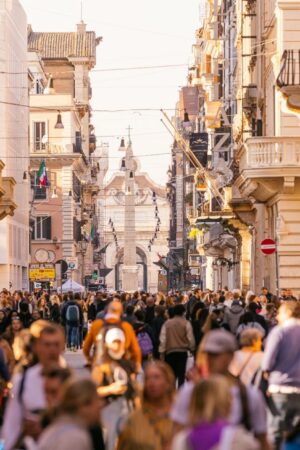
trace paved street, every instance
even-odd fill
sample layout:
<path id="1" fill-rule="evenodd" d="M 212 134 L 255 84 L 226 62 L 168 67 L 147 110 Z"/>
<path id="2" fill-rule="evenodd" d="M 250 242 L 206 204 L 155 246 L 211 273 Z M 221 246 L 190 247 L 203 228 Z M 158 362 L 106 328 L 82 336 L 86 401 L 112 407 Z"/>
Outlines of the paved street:
<path id="1" fill-rule="evenodd" d="M 69 366 L 75 370 L 77 374 L 83 377 L 85 376 L 89 376 L 89 372 L 86 368 L 82 367 L 84 366 L 84 360 L 81 349 L 80 351 L 76 352 L 72 352 L 68 351 L 65 352 L 65 357 Z"/>

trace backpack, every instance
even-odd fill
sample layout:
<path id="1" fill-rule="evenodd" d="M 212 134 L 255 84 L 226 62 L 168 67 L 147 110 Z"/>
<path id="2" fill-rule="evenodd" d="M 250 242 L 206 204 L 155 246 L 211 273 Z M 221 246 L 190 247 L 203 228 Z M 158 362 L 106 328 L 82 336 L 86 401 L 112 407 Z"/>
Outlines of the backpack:
<path id="1" fill-rule="evenodd" d="M 151 339 L 148 333 L 142 329 L 140 332 L 138 330 L 137 334 L 137 338 L 142 354 L 143 357 L 145 357 L 152 353 L 153 351 L 153 344 Z"/>
<path id="2" fill-rule="evenodd" d="M 67 307 L 66 316 L 67 321 L 70 322 L 77 322 L 78 324 L 80 317 L 79 308 L 77 305 L 73 304 Z"/>

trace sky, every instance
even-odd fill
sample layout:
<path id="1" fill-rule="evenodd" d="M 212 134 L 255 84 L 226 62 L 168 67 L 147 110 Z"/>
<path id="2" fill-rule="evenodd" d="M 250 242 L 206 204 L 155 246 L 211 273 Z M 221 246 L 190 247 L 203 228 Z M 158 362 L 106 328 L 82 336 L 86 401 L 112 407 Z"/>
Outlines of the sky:
<path id="1" fill-rule="evenodd" d="M 187 70 L 196 29 L 199 28 L 199 0 L 82 0 L 54 0 L 48 1 L 20 0 L 27 14 L 28 20 L 34 31 L 75 31 L 76 25 L 81 19 L 81 2 L 83 19 L 87 24 L 87 28 L 103 38 L 97 49 L 97 65 L 91 75 L 93 93 L 92 104 L 93 109 L 110 110 L 106 112 L 93 112 L 92 122 L 95 126 L 98 144 L 102 142 L 109 143 L 110 148 L 109 152 L 110 176 L 118 170 L 121 154 L 118 150 L 121 136 L 127 136 L 128 125 L 132 127 L 132 138 L 134 154 L 140 157 L 142 170 L 147 172 L 154 181 L 160 184 L 165 184 L 167 177 L 166 173 L 171 160 L 170 153 L 172 138 L 161 122 L 161 108 L 166 109 L 169 115 L 173 115 L 180 87 L 186 84 Z M 178 67 L 137 70 L 111 70 L 114 69 L 162 65 L 183 65 Z M 138 109 L 138 111 L 111 112 L 118 109 Z M 157 111 L 141 111 L 149 108 Z"/>

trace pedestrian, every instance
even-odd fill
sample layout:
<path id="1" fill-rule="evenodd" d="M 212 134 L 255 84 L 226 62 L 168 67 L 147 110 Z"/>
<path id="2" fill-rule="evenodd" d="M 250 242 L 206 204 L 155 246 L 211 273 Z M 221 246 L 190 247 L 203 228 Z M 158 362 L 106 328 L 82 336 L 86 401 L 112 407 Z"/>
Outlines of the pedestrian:
<path id="1" fill-rule="evenodd" d="M 237 343 L 235 337 L 229 332 L 222 329 L 209 331 L 203 339 L 199 348 L 195 367 L 190 374 L 190 380 L 180 389 L 171 413 L 172 418 L 177 425 L 186 427 L 189 423 L 189 410 L 191 403 L 193 389 L 196 383 L 202 379 L 206 379 L 213 375 L 222 375 L 226 377 L 231 385 L 232 402 L 229 422 L 234 425 L 242 425 L 254 435 L 259 441 L 261 445 L 261 449 L 269 449 L 267 439 L 266 406 L 261 392 L 253 386 L 244 386 L 242 382 L 237 378 L 233 377 L 229 372 L 229 367 L 237 347 Z"/>
<path id="2" fill-rule="evenodd" d="M 234 296 L 232 304 L 230 308 L 226 308 L 224 315 L 224 323 L 228 325 L 231 332 L 234 334 L 236 333 L 239 323 L 240 319 L 244 313 L 244 309 L 242 301 L 238 298 L 237 297 L 238 294 L 234 294 Z"/>
<path id="3" fill-rule="evenodd" d="M 38 363 L 14 375 L 12 379 L 12 388 L 5 413 L 2 434 L 5 444 L 5 450 L 11 450 L 17 448 L 27 434 L 35 438 L 38 436 L 41 430 L 40 423 L 40 418 L 41 414 L 46 408 L 46 402 L 42 372 L 50 366 L 60 364 L 60 356 L 64 349 L 64 335 L 63 331 L 58 325 L 51 323 L 41 323 L 40 334 L 35 340 L 33 344 Z M 35 322 L 37 330 L 39 323 Z"/>
<path id="4" fill-rule="evenodd" d="M 200 307 L 204 308 L 204 304 L 201 300 L 202 295 L 202 291 L 198 288 L 197 287 L 191 295 L 186 305 L 186 318 L 191 321 L 195 320 L 195 314 L 194 309 L 196 305 L 200 305 Z"/>
<path id="5" fill-rule="evenodd" d="M 252 329 L 254 328 L 260 331 L 263 335 L 265 338 L 266 332 L 261 323 L 259 323 L 257 318 L 258 314 L 254 314 L 250 311 L 246 311 L 240 318 L 239 324 L 237 329 L 236 331 L 236 335 L 238 339 L 243 331 L 250 328 Z"/>
<path id="6" fill-rule="evenodd" d="M 141 407 L 132 413 L 121 433 L 118 441 L 117 450 L 166 450 L 170 445 L 174 432 L 173 422 L 170 417 L 170 412 L 175 392 L 175 380 L 173 372 L 167 364 L 161 361 L 152 361 L 145 366 L 145 373 L 144 384 Z"/>
<path id="7" fill-rule="evenodd" d="M 42 319 L 48 319 L 50 315 L 49 307 L 47 303 L 45 294 L 42 294 L 37 304 L 37 307 L 39 311 L 40 315 Z"/>
<path id="8" fill-rule="evenodd" d="M 192 325 L 196 346 L 197 349 L 203 337 L 204 333 L 203 328 L 206 323 L 207 319 L 209 315 L 209 311 L 208 308 L 202 308 L 197 311 L 195 319 L 192 323 Z"/>
<path id="9" fill-rule="evenodd" d="M 151 325 L 151 324 L 155 317 L 155 298 L 151 296 L 148 296 L 146 301 L 145 318 L 145 322 Z"/>
<path id="10" fill-rule="evenodd" d="M 14 346 L 13 345 L 15 339 L 23 328 L 23 325 L 21 320 L 19 316 L 15 313 L 17 315 L 12 315 L 11 322 L 11 324 L 6 330 L 3 334 L 3 336 L 8 342 L 10 346 Z"/>
<path id="11" fill-rule="evenodd" d="M 153 354 L 155 342 L 154 334 L 152 329 L 150 325 L 145 322 L 145 314 L 142 310 L 138 310 L 135 312 L 136 322 L 134 327 L 139 345 L 141 350 L 142 356 L 142 366 L 144 366 L 146 362 L 153 358 Z"/>
<path id="12" fill-rule="evenodd" d="M 184 316 L 185 312 L 185 307 L 179 304 L 174 307 L 174 317 L 166 321 L 162 327 L 160 335 L 160 342 L 159 351 L 162 356 L 164 356 L 166 362 L 170 365 L 173 371 L 179 387 L 185 382 L 185 375 L 188 352 L 194 352 L 195 348 L 195 341 L 191 324 L 190 322 L 186 320 Z"/>
<path id="13" fill-rule="evenodd" d="M 123 303 L 123 309 L 125 305 L 125 313 L 123 317 L 123 319 L 129 323 L 134 327 L 137 319 L 136 318 L 134 314 L 135 309 L 133 305 L 130 304 L 126 306 L 127 305 Z"/>
<path id="14" fill-rule="evenodd" d="M 275 450 L 280 450 L 285 435 L 294 431 L 294 425 L 300 422 L 300 349 L 299 345 L 300 339 L 300 303 L 291 301 L 284 301 L 279 309 L 278 316 L 278 325 L 272 329 L 267 339 L 262 364 L 262 368 L 265 377 L 268 381 L 268 393 L 272 401 L 273 408 L 268 410 L 270 428 L 269 429 L 270 438 Z"/>
<path id="15" fill-rule="evenodd" d="M 93 450 L 93 443 L 89 432 L 89 428 L 99 421 L 100 407 L 100 403 L 94 383 L 86 379 L 80 379 L 76 380 L 71 380 L 66 384 L 59 410 L 56 420 L 43 432 L 38 441 L 38 450 L 51 450 L 55 449 L 64 450 Z"/>
<path id="16" fill-rule="evenodd" d="M 241 333 L 240 338 L 240 350 L 235 351 L 233 359 L 229 367 L 229 372 L 233 375 L 240 378 L 241 381 L 246 385 L 251 384 L 254 380 L 255 376 L 258 372 L 261 365 L 262 360 L 263 356 L 262 347 L 262 341 L 264 334 L 257 329 L 253 328 L 247 328 Z"/>
<path id="17" fill-rule="evenodd" d="M 262 287 L 261 291 L 261 295 L 266 297 L 268 303 L 272 302 L 273 296 L 273 295 L 269 290 L 268 288 L 264 287 Z"/>
<path id="18" fill-rule="evenodd" d="M 154 344 L 153 355 L 155 359 L 159 359 L 159 339 L 161 331 L 161 329 L 166 320 L 166 306 L 156 305 L 155 308 L 155 316 L 151 323 L 151 327 L 153 332 L 154 340 Z"/>
<path id="19" fill-rule="evenodd" d="M 50 296 L 50 320 L 57 323 L 60 323 L 61 319 L 60 308 L 60 300 L 57 294 Z"/>
<path id="20" fill-rule="evenodd" d="M 134 362 L 124 358 L 126 350 L 125 346 L 126 342 L 126 337 L 124 332 L 121 327 L 115 324 L 109 329 L 102 329 L 98 338 L 96 352 L 96 358 L 94 362 L 92 373 L 92 377 L 97 386 L 97 391 L 99 395 L 105 402 L 105 406 L 102 411 L 102 422 L 106 431 L 106 450 L 114 450 L 117 438 L 120 432 L 122 425 L 126 420 L 130 410 L 133 406 L 135 394 L 132 381 L 135 370 Z"/>
<path id="21" fill-rule="evenodd" d="M 189 413 L 189 428 L 179 433 L 175 438 L 172 445 L 172 450 L 209 450 L 213 449 L 248 450 L 259 450 L 260 446 L 258 441 L 240 425 L 232 425 L 229 420 L 232 400 L 230 384 L 225 376 L 215 375 L 209 379 L 200 381 L 193 389 Z"/>
<path id="22" fill-rule="evenodd" d="M 90 323 L 96 319 L 97 311 L 97 307 L 94 294 L 89 294 L 87 300 L 87 318 Z"/>
<path id="23" fill-rule="evenodd" d="M 13 351 L 11 347 L 6 339 L 5 340 L 1 334 L 0 337 L 0 347 L 3 351 L 5 363 L 6 363 L 9 374 L 9 378 L 12 376 L 15 365 L 15 360 Z"/>
<path id="24" fill-rule="evenodd" d="M 80 323 L 83 323 L 83 313 L 82 309 L 75 299 L 74 300 L 73 294 L 69 294 L 69 300 L 65 304 L 61 312 L 62 320 L 66 325 L 67 345 L 70 350 L 76 352 L 79 347 L 79 331 Z"/>
<path id="25" fill-rule="evenodd" d="M 104 330 L 116 325 L 124 330 L 125 338 L 125 359 L 131 360 L 134 364 L 136 373 L 140 372 L 141 364 L 141 351 L 133 328 L 127 321 L 122 321 L 123 307 L 120 301 L 113 301 L 108 305 L 107 312 L 104 318 L 95 320 L 92 324 L 83 344 L 83 353 L 89 365 L 93 362 L 94 357 L 91 353 L 92 348 L 96 346 L 99 333 Z"/>
<path id="26" fill-rule="evenodd" d="M 78 348 L 82 349 L 83 338 L 85 321 L 86 311 L 86 305 L 84 301 L 81 297 L 81 294 L 77 293 L 75 293 L 74 298 L 74 300 L 80 309 L 82 313 L 83 314 L 80 314 L 79 322 L 78 335 Z"/>

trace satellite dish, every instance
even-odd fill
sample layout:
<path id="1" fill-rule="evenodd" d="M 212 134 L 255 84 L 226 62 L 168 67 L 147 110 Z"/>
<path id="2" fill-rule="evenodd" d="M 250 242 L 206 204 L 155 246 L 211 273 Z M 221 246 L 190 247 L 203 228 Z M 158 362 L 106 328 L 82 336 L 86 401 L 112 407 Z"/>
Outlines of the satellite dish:
<path id="1" fill-rule="evenodd" d="M 42 144 L 47 144 L 48 142 L 48 135 L 47 134 L 43 136 L 41 142 L 42 140 Z"/>

